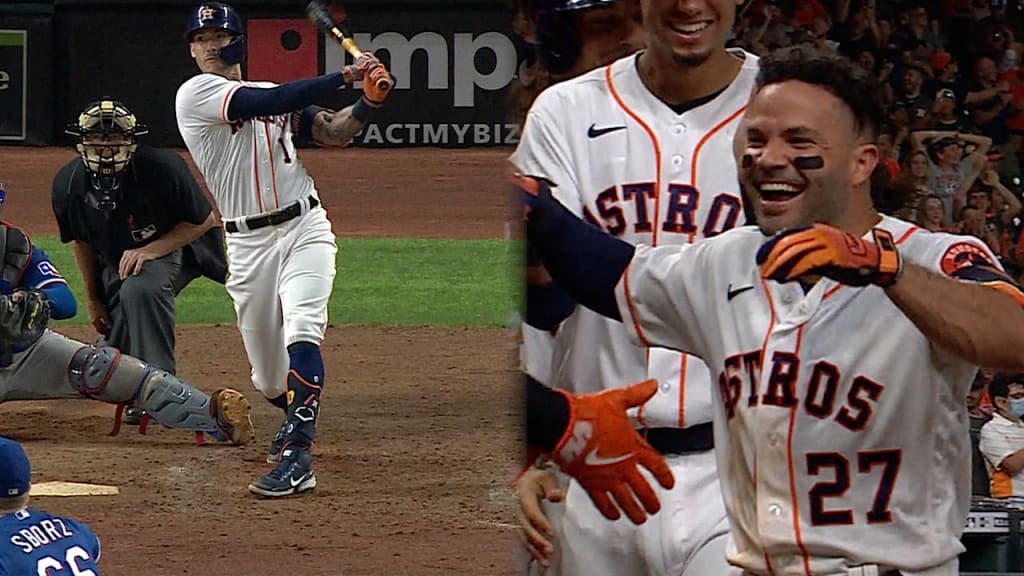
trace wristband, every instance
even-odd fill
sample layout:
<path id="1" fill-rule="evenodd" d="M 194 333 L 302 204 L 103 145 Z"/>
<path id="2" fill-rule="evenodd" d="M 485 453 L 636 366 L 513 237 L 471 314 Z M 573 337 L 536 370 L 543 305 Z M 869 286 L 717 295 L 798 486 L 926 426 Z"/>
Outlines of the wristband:
<path id="1" fill-rule="evenodd" d="M 361 123 L 366 124 L 369 119 L 378 108 L 374 106 L 362 95 L 359 100 L 353 105 L 351 113 L 352 117 Z"/>

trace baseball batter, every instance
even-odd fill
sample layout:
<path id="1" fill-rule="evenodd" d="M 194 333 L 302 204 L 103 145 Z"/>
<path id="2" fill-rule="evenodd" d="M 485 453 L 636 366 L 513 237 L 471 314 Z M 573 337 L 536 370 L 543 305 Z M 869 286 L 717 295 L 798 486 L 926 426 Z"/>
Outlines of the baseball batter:
<path id="1" fill-rule="evenodd" d="M 869 178 L 878 161 L 877 134 L 884 117 L 876 79 L 833 52 L 804 47 L 763 57 L 757 84 L 734 148 L 743 188 L 755 211 L 758 227 L 746 226 L 689 246 L 635 246 L 585 226 L 552 198 L 550 188 L 535 180 L 522 180 L 529 208 L 528 233 L 550 274 L 583 305 L 622 322 L 636 343 L 689 351 L 704 359 L 715 375 L 714 418 L 717 459 L 733 531 L 727 560 L 748 575 L 853 574 L 956 575 L 960 538 L 968 511 L 970 485 L 968 419 L 963 399 L 979 364 L 1015 371 L 1024 367 L 1024 296 L 984 245 L 974 238 L 926 232 L 898 219 L 879 215 L 871 205 Z"/>
<path id="2" fill-rule="evenodd" d="M 272 442 L 268 460 L 278 466 L 249 485 L 251 492 L 271 498 L 306 492 L 317 486 L 309 451 L 314 438 L 324 380 L 324 367 L 320 348 L 326 327 L 328 303 L 334 281 L 337 249 L 334 234 L 313 182 L 296 153 L 292 138 L 329 146 L 345 146 L 389 95 L 377 88 L 376 81 L 389 72 L 369 53 L 343 71 L 283 84 L 243 81 L 240 69 L 246 46 L 241 19 L 230 5 L 210 2 L 194 7 L 188 21 L 189 50 L 201 73 L 186 81 L 178 90 L 175 104 L 179 130 L 219 209 L 226 233 L 229 278 L 226 287 L 233 301 L 255 388 L 286 413 L 281 430 Z M 314 102 L 333 93 L 346 82 L 365 78 L 362 95 L 356 104 L 336 113 L 315 106 Z"/>
<path id="3" fill-rule="evenodd" d="M 0 401 L 90 398 L 122 406 L 130 404 L 137 405 L 162 426 L 210 434 L 215 439 L 241 444 L 251 441 L 253 434 L 249 402 L 240 392 L 228 388 L 220 389 L 210 396 L 165 371 L 157 369 L 111 346 L 85 344 L 44 328 L 49 318 L 62 319 L 73 317 L 77 311 L 77 304 L 63 277 L 42 249 L 34 246 L 22 230 L 0 220 L 0 315 L 0 320 L 12 317 L 12 310 L 31 305 L 38 299 L 48 310 L 37 317 L 40 321 L 38 334 L 32 333 L 25 343 L 12 346 L 0 342 Z M 7 196 L 0 187 L 0 206 Z M 120 425 L 120 410 L 114 433 Z"/>
<path id="4" fill-rule="evenodd" d="M 644 51 L 552 87 L 538 97 L 527 118 L 522 140 L 511 160 L 520 171 L 554 181 L 553 195 L 578 217 L 631 244 L 672 245 L 687 244 L 713 237 L 744 222 L 743 207 L 731 155 L 733 136 L 742 119 L 758 68 L 756 55 L 724 47 L 735 17 L 736 2 L 729 0 L 687 3 L 682 9 L 673 3 L 645 0 L 640 3 L 649 46 Z M 701 359 L 674 351 L 634 345 L 622 325 L 579 306 L 558 328 L 553 359 L 555 383 L 577 392 L 618 387 L 650 377 L 660 381 L 658 393 L 635 413 L 649 441 L 665 454 L 679 484 L 658 494 L 666 510 L 639 527 L 606 522 L 579 488 L 569 485 L 562 539 L 562 572 L 570 574 L 674 573 L 703 574 L 723 571 L 728 528 L 713 452 L 711 374 Z M 615 543 L 624 539 L 633 543 L 625 554 Z"/>

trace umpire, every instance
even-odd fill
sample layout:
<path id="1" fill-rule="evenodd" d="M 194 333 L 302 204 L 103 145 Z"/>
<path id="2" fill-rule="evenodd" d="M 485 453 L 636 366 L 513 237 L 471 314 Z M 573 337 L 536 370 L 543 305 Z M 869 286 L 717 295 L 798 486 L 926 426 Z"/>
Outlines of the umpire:
<path id="1" fill-rule="evenodd" d="M 80 157 L 66 164 L 55 176 L 52 189 L 52 205 L 63 243 L 71 242 L 78 267 L 82 273 L 89 318 L 100 336 L 99 342 L 114 346 L 160 369 L 175 374 L 175 297 L 192 280 L 202 275 L 222 284 L 226 281 L 227 269 L 222 234 L 212 207 L 181 157 L 172 151 L 138 146 L 137 137 L 148 132 L 123 103 L 106 98 L 88 104 L 66 132 L 75 137 Z M 143 413 L 129 406 L 125 422 L 138 423 Z"/>

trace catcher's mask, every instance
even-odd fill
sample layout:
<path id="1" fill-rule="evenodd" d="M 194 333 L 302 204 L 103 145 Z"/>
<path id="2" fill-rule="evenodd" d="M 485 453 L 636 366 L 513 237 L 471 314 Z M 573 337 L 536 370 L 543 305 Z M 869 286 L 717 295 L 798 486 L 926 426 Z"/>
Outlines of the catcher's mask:
<path id="1" fill-rule="evenodd" d="M 65 132 L 78 138 L 76 146 L 89 173 L 93 190 L 87 196 L 87 201 L 95 207 L 107 212 L 114 211 L 120 198 L 120 186 L 122 174 L 130 162 L 138 146 L 136 137 L 148 133 L 148 129 L 136 120 L 135 115 L 120 101 L 109 99 L 101 99 L 87 105 L 78 117 L 78 121 L 68 126 Z"/>

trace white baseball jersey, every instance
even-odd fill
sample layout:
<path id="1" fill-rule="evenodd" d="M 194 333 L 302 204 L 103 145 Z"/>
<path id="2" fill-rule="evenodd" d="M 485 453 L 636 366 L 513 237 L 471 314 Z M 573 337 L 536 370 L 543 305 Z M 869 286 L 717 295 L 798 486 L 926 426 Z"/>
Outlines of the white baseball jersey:
<path id="1" fill-rule="evenodd" d="M 310 195 L 317 196 L 314 183 L 297 157 L 292 140 L 290 114 L 229 122 L 226 116 L 231 97 L 242 86 L 269 88 L 277 85 L 271 82 L 245 82 L 232 80 L 215 74 L 203 73 L 193 77 L 179 87 L 175 104 L 179 131 L 204 178 L 223 218 L 232 219 L 274 211 Z"/>
<path id="2" fill-rule="evenodd" d="M 981 430 L 979 449 L 984 456 L 990 475 L 990 485 L 991 493 L 994 498 L 1004 498 L 1012 496 L 1024 496 L 1024 473 L 1019 472 L 1011 476 L 1008 472 L 1001 467 L 1004 460 L 1016 452 L 1024 448 L 1024 422 L 1009 420 L 996 412 L 990 421 L 984 424 Z"/>
<path id="3" fill-rule="evenodd" d="M 541 92 L 530 110 L 520 143 L 510 161 L 523 173 L 547 178 L 558 186 L 552 192 L 568 209 L 614 236 L 634 244 L 684 244 L 711 237 L 744 222 L 733 149 L 733 137 L 745 111 L 758 69 L 758 57 L 742 51 L 731 51 L 743 64 L 732 84 L 710 100 L 679 114 L 651 93 L 640 80 L 635 54 Z M 654 376 L 660 383 L 659 392 L 637 412 L 639 423 L 651 427 L 683 427 L 711 421 L 710 374 L 702 360 L 670 350 L 641 348 L 630 343 L 622 326 L 581 306 L 561 325 L 555 339 L 554 380 L 559 385 L 580 392 L 616 388 Z"/>
<path id="4" fill-rule="evenodd" d="M 848 567 L 871 563 L 910 572 L 941 565 L 931 576 L 956 575 L 957 556 L 965 550 L 959 539 L 969 510 L 970 466 L 969 419 L 963 399 L 978 368 L 933 345 L 877 285 L 855 289 L 824 278 L 805 294 L 798 282 L 762 281 L 754 256 L 766 239 L 756 227 L 743 227 L 693 245 L 678 247 L 640 246 L 616 288 L 618 306 L 630 335 L 638 344 L 667 346 L 703 357 L 714 373 L 715 441 L 722 486 L 733 529 L 728 560 L 757 575 L 845 574 Z M 976 238 L 928 232 L 897 219 L 884 217 L 878 226 L 892 233 L 905 260 L 948 275 L 973 264 L 999 267 L 994 255 Z"/>

